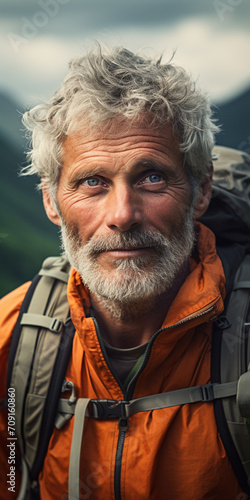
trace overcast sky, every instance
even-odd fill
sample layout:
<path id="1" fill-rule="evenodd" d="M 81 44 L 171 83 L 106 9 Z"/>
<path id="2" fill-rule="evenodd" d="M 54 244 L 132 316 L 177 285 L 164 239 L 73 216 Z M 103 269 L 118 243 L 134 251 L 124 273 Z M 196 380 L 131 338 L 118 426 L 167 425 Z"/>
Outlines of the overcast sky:
<path id="1" fill-rule="evenodd" d="M 209 93 L 214 102 L 222 102 L 236 95 L 250 86 L 250 0 L 244 0 L 12 0 L 0 0 L 0 7 L 0 92 L 6 92 L 24 106 L 28 106 L 48 97 L 54 92 L 67 72 L 68 59 L 77 56 L 96 39 L 109 45 L 122 45 L 133 51 L 143 49 L 147 53 L 158 55 L 164 52 L 163 61 L 171 57 L 173 50 L 177 50 L 174 61 L 193 73 L 200 83 Z"/>

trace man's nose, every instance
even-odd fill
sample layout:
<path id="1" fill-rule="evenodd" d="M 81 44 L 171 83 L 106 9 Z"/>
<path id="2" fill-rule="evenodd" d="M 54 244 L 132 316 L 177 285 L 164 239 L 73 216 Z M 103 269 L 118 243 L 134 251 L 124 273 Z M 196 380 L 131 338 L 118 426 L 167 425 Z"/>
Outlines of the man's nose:
<path id="1" fill-rule="evenodd" d="M 140 198 L 139 194 L 134 191 L 131 187 L 122 185 L 120 188 L 113 189 L 108 198 L 107 202 L 106 221 L 106 225 L 111 229 L 116 229 L 120 231 L 127 231 L 132 228 L 142 224 L 143 220 L 143 210 L 142 201 Z"/>

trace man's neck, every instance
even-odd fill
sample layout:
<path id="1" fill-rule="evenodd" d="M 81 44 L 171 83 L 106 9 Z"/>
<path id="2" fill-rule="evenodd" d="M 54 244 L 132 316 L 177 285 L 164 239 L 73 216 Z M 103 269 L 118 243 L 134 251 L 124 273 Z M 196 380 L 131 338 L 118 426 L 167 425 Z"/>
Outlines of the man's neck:
<path id="1" fill-rule="evenodd" d="M 111 303 L 107 300 L 93 295 L 91 295 L 91 301 L 95 316 L 98 322 L 101 333 L 104 339 L 111 345 L 118 348 L 131 348 L 148 342 L 154 333 L 160 328 L 175 297 L 189 272 L 189 267 L 187 262 L 181 270 L 175 280 L 174 286 L 163 294 L 153 298 L 125 304 Z"/>

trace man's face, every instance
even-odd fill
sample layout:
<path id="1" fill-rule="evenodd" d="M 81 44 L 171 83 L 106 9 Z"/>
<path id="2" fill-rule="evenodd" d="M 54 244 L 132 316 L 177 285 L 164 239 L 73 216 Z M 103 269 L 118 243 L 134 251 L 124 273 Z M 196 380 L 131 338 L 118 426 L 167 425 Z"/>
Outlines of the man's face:
<path id="1" fill-rule="evenodd" d="M 60 211 L 63 241 L 71 263 L 79 272 L 92 293 L 114 300 L 128 301 L 162 293 L 171 286 L 176 275 L 190 254 L 194 240 L 191 204 L 191 189 L 183 167 L 183 161 L 178 142 L 173 136 L 171 126 L 167 125 L 158 132 L 144 124 L 128 128 L 117 121 L 112 123 L 112 128 L 104 128 L 102 133 L 95 135 L 84 132 L 73 133 L 66 138 L 64 145 L 63 165 L 57 193 L 57 201 Z"/>

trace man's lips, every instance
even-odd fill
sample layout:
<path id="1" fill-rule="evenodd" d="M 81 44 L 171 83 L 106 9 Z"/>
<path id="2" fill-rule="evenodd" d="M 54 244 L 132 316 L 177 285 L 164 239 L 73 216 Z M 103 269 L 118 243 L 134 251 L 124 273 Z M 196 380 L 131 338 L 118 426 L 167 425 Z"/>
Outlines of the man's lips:
<path id="1" fill-rule="evenodd" d="M 152 251 L 153 249 L 149 247 L 132 247 L 130 248 L 117 248 L 103 251 L 102 253 L 107 254 L 108 254 L 113 257 L 117 258 L 121 258 L 136 257 L 144 254 L 145 252 Z"/>

